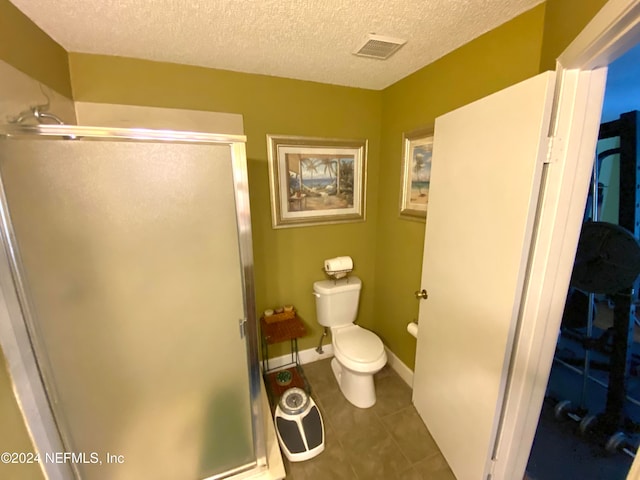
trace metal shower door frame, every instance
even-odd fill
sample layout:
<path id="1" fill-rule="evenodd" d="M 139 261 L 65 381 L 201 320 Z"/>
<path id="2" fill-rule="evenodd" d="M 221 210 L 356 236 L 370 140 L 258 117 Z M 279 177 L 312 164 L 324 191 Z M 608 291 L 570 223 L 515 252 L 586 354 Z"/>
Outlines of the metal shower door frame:
<path id="1" fill-rule="evenodd" d="M 256 473 L 267 469 L 266 434 L 261 394 L 262 384 L 259 359 L 254 277 L 254 268 L 245 142 L 247 137 L 240 135 L 222 135 L 205 133 L 167 130 L 111 128 L 66 125 L 5 125 L 0 127 L 0 142 L 12 137 L 76 139 L 155 142 L 221 145 L 228 145 L 231 155 L 238 234 L 245 318 L 240 320 L 245 343 L 248 368 L 251 418 L 255 461 L 207 478 L 212 480 L 248 472 Z M 4 353 L 17 401 L 37 453 L 43 458 L 45 453 L 65 452 L 63 439 L 54 416 L 42 371 L 39 366 L 28 325 L 33 325 L 14 233 L 11 221 L 3 182 L 0 175 L 0 234 L 2 245 L 0 252 L 0 345 Z M 40 461 L 40 465 L 47 479 L 69 480 L 76 477 L 70 464 Z"/>

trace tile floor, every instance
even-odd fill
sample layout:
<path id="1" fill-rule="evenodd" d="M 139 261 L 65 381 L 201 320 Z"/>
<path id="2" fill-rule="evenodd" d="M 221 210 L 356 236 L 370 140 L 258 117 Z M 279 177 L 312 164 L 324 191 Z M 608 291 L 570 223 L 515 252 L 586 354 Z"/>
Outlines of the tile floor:
<path id="1" fill-rule="evenodd" d="M 285 457 L 286 480 L 313 480 L 317 479 L 372 480 L 378 479 L 391 480 L 456 480 L 411 402 L 411 389 L 388 365 L 375 376 L 377 404 L 368 409 L 360 409 L 350 404 L 342 395 L 330 367 L 330 358 L 302 366 L 312 389 L 312 397 L 320 409 L 325 427 L 325 451 L 315 458 L 302 462 L 288 462 Z"/>

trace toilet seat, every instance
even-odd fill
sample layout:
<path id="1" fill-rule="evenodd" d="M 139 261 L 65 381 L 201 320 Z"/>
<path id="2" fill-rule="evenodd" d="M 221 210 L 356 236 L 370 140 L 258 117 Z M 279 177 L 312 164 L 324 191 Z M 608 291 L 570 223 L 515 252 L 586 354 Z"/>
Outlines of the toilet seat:
<path id="1" fill-rule="evenodd" d="M 369 371 L 377 371 L 385 365 L 387 359 L 383 344 L 379 337 L 374 333 L 357 325 L 353 325 L 332 330 L 334 351 L 334 355 L 345 367 L 358 372 L 365 373 Z"/>

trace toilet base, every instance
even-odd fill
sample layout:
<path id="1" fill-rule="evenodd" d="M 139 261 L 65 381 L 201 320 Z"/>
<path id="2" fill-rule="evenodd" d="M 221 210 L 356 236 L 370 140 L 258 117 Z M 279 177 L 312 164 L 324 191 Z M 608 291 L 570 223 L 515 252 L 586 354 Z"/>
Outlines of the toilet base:
<path id="1" fill-rule="evenodd" d="M 334 357 L 331 362 L 331 368 L 344 396 L 350 403 L 359 408 L 369 408 L 376 404 L 376 398 L 374 382 L 372 373 L 362 374 L 350 370 L 346 368 Z"/>

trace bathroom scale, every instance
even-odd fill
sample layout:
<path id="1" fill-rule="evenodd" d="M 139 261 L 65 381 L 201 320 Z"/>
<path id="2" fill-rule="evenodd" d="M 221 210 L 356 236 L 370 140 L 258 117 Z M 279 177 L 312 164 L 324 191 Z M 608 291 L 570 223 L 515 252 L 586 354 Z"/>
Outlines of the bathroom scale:
<path id="1" fill-rule="evenodd" d="M 323 422 L 319 411 L 315 403 L 305 390 L 297 387 L 286 389 L 276 407 L 274 416 L 277 436 L 283 452 L 288 460 L 292 462 L 297 462 L 310 459 L 321 453 L 325 449 L 324 442 L 325 438 Z"/>

